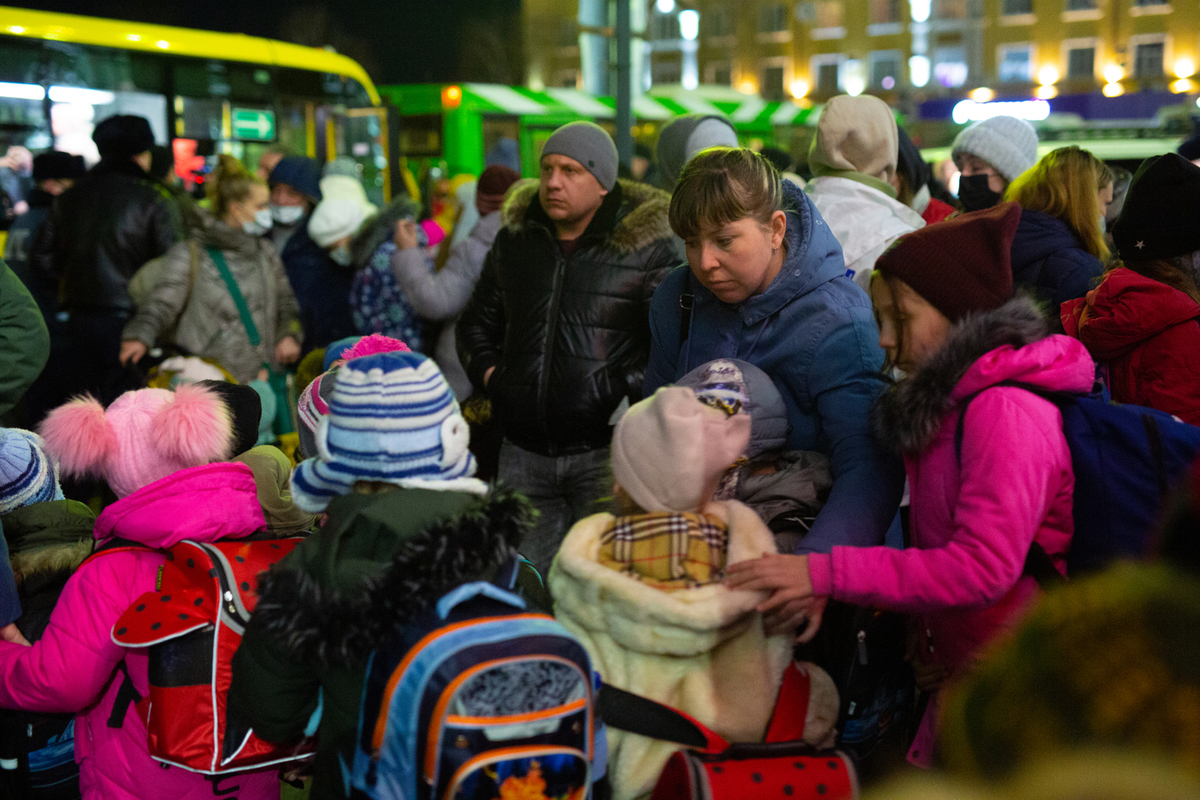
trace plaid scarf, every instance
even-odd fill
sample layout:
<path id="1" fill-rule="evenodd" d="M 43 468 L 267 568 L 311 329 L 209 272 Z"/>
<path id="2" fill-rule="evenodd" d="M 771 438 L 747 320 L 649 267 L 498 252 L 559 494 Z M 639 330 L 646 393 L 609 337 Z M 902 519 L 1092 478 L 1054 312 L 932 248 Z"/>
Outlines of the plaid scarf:
<path id="1" fill-rule="evenodd" d="M 654 512 L 646 514 L 616 518 L 601 538 L 599 560 L 601 564 L 665 591 L 699 587 L 723 580 L 729 531 L 724 522 L 717 517 L 705 514 L 672 512 Z"/>

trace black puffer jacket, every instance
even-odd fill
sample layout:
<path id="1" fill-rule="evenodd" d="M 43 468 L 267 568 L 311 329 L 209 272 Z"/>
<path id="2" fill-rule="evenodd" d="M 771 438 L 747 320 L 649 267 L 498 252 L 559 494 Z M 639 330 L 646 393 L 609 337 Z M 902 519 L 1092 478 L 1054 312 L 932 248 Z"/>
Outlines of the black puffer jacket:
<path id="1" fill-rule="evenodd" d="M 167 190 L 154 184 L 133 161 L 101 162 L 71 189 L 59 197 L 35 241 L 30 257 L 30 270 L 41 279 L 58 286 L 60 304 L 63 309 L 97 312 L 132 312 L 137 309 L 127 290 L 128 280 L 146 262 L 162 254 L 183 237 L 179 209 Z"/>
<path id="2" fill-rule="evenodd" d="M 667 223 L 669 195 L 646 185 L 622 181 L 608 194 L 569 259 L 556 242 L 555 228 L 538 200 L 538 182 L 528 180 L 512 189 L 502 213 L 504 225 L 489 252 L 479 282 L 457 326 L 457 351 L 474 385 L 482 388 L 484 372 L 496 366 L 488 387 L 493 410 L 508 438 L 523 449 L 551 456 L 606 447 L 611 436 L 608 420 L 623 398 L 639 399 L 650 347 L 649 304 L 655 289 L 670 268 L 682 261 L 682 252 Z"/>

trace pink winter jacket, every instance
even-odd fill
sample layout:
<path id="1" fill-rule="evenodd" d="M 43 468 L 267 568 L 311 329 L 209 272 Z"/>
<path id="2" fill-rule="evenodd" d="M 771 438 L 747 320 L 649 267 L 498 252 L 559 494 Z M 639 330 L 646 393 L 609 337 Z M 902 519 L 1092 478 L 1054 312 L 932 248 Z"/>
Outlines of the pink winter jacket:
<path id="1" fill-rule="evenodd" d="M 246 800 L 277 800 L 281 791 L 276 769 L 242 773 L 214 781 L 176 767 L 165 768 L 149 756 L 145 724 L 132 707 L 125 715 L 123 727 L 117 729 L 106 726 L 123 678 L 117 666 L 124 659 L 136 690 L 144 697 L 148 689 L 148 658 L 144 649 L 126 649 L 111 641 L 111 627 L 140 594 L 153 590 L 163 555 L 155 552 L 124 551 L 96 557 L 82 565 L 67 583 L 41 640 L 30 647 L 0 642 L 0 707 L 49 712 L 76 712 L 75 748 L 84 800 L 195 800 L 234 796 Z M 163 549 L 185 539 L 207 542 L 244 536 L 266 527 L 251 470 L 245 464 L 215 463 L 176 472 L 112 504 L 97 518 L 94 533 L 98 547 L 115 536 Z"/>
<path id="2" fill-rule="evenodd" d="M 964 429 L 961 469 L 956 455 L 955 437 L 961 399 L 1002 381 L 1013 380 L 1069 392 L 1089 392 L 1094 378 L 1094 363 L 1079 341 L 1058 334 L 1016 348 L 1008 344 L 986 353 L 972 363 L 950 393 L 940 423 L 926 448 L 905 458 L 911 493 L 912 549 L 835 547 L 830 555 L 809 555 L 810 575 L 815 593 L 862 605 L 906 612 L 920 618 L 925 658 L 946 665 L 953 679 L 969 668 L 984 647 L 1014 627 L 1038 593 L 1035 580 L 1022 574 L 1026 554 L 1035 539 L 1046 549 L 1060 570 L 1073 533 L 1072 507 L 1074 476 L 1059 409 L 1052 403 L 1020 388 L 1000 387 L 984 392 L 970 403 Z M 922 767 L 930 763 L 939 703 L 934 698 L 908 757 Z"/>

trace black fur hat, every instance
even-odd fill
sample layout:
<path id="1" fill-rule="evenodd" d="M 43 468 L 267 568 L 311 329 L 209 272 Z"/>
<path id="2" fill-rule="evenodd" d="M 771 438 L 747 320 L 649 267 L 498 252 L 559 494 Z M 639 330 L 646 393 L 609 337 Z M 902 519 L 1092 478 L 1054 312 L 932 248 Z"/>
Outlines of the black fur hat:
<path id="1" fill-rule="evenodd" d="M 148 119 L 134 115 L 115 115 L 107 118 L 96 125 L 92 137 L 103 160 L 116 160 L 127 159 L 150 150 L 154 143 L 154 137 Z"/>

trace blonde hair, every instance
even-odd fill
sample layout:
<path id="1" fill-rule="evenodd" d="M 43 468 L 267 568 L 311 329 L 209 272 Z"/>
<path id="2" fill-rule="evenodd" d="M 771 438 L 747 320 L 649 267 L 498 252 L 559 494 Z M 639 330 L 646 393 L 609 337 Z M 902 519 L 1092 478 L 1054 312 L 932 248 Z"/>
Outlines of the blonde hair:
<path id="1" fill-rule="evenodd" d="M 266 187 L 264 182 L 248 170 L 239 160 L 228 154 L 219 154 L 218 163 L 206 182 L 205 193 L 217 218 L 224 220 L 233 204 L 244 201 L 249 197 L 252 187 L 256 185 Z"/>
<path id="2" fill-rule="evenodd" d="M 1106 262 L 1111 255 L 1098 221 L 1101 215 L 1098 193 L 1101 188 L 1113 181 L 1113 173 L 1105 164 L 1089 152 L 1076 146 L 1055 149 L 1047 154 L 1030 169 L 1016 178 L 1009 186 L 1003 199 L 1016 202 L 1024 209 L 1045 213 L 1064 222 L 1080 240 L 1084 249 L 1102 262 Z"/>
<path id="3" fill-rule="evenodd" d="M 774 212 L 783 210 L 783 189 L 778 171 L 765 156 L 745 148 L 714 147 L 699 152 L 684 168 L 671 198 L 669 213 L 669 225 L 679 237 L 686 240 L 699 234 L 702 230 L 719 227 L 746 218 L 752 218 L 762 225 L 769 225 Z"/>

